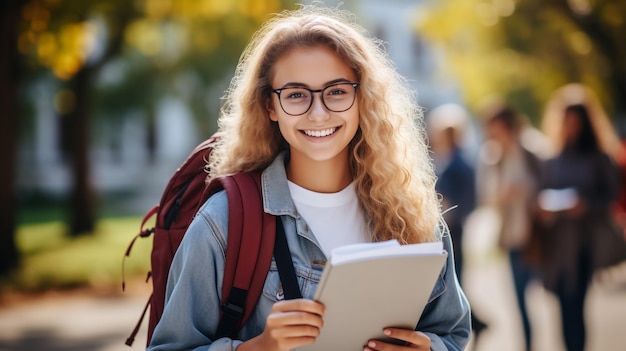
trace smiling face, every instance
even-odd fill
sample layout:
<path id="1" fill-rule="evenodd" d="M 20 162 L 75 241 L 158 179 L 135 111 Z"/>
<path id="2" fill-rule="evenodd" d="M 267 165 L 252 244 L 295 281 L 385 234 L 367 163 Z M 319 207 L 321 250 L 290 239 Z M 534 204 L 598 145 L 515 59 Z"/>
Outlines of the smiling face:
<path id="1" fill-rule="evenodd" d="M 313 102 L 308 111 L 303 114 L 295 116 L 287 114 L 281 106 L 278 94 L 272 93 L 271 102 L 268 107 L 271 120 L 277 122 L 282 135 L 289 145 L 290 149 L 291 161 L 300 165 L 313 165 L 317 162 L 330 162 L 338 166 L 348 167 L 348 145 L 355 135 L 359 125 L 359 111 L 357 101 L 348 109 L 342 112 L 331 112 L 322 101 L 321 94 L 326 95 L 326 102 L 332 109 L 332 99 L 344 92 L 340 89 L 331 87 L 320 93 L 313 93 Z M 356 82 L 356 76 L 349 66 L 330 49 L 324 46 L 320 45 L 312 47 L 298 47 L 290 50 L 280 57 L 274 65 L 274 74 L 271 80 L 273 90 L 296 87 L 320 90 L 337 83 Z M 283 89 L 283 102 L 287 98 L 298 99 L 301 95 L 287 95 Z M 355 89 L 348 85 L 341 85 L 350 89 Z"/>

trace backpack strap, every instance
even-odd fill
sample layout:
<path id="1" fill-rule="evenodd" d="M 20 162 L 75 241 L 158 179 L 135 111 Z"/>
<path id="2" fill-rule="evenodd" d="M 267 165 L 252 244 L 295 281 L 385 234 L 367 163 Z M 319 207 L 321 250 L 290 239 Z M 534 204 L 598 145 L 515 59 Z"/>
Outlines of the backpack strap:
<path id="1" fill-rule="evenodd" d="M 284 297 L 286 300 L 302 298 L 300 288 L 297 279 L 290 250 L 289 249 L 287 240 L 282 223 L 281 219 L 278 215 L 276 218 L 276 236 L 274 248 L 274 258 L 275 258 L 283 292 Z"/>
<path id="2" fill-rule="evenodd" d="M 274 216 L 268 214 L 263 211 L 260 173 L 240 173 L 227 177 L 215 178 L 226 191 L 228 199 L 229 217 L 228 241 L 226 251 L 226 260 L 224 276 L 222 286 L 222 312 L 216 335 L 218 337 L 226 337 L 236 338 L 238 331 L 251 315 L 261 293 L 271 261 L 276 232 Z"/>
<path id="3" fill-rule="evenodd" d="M 140 317 L 133 330 L 127 339 L 126 338 L 125 344 L 130 347 L 133 345 L 135 338 L 138 333 L 142 323 L 149 308 L 153 297 L 153 295 L 151 294 L 140 316 Z"/>
<path id="4" fill-rule="evenodd" d="M 238 333 L 252 313 L 262 292 L 273 254 L 276 260 L 281 282 L 286 299 L 300 298 L 301 294 L 281 218 L 264 212 L 262 198 L 261 173 L 240 173 L 220 180 L 227 193 L 229 205 L 229 229 L 225 269 L 222 290 L 222 312 L 216 333 L 216 338 L 225 337 L 236 338 Z"/>
<path id="5" fill-rule="evenodd" d="M 155 215 L 157 214 L 160 205 L 157 205 L 147 212 L 142 221 L 140 228 L 140 232 L 132 239 L 127 248 L 122 260 L 122 291 L 125 292 L 125 262 L 126 258 L 130 256 L 131 251 L 137 239 L 141 237 L 143 238 L 147 237 L 151 235 L 155 232 L 155 228 L 144 229 L 146 222 Z M 144 313 L 141 317 L 139 325 L 143 319 Z"/>

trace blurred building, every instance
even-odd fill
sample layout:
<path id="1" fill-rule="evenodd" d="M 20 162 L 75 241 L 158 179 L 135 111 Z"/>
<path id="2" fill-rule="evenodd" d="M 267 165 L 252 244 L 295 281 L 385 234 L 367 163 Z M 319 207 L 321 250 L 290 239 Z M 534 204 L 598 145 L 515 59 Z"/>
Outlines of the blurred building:
<path id="1" fill-rule="evenodd" d="M 387 1 L 367 0 L 355 1 L 358 6 L 355 10 L 370 33 L 385 42 L 387 51 L 399 71 L 408 81 L 417 93 L 418 103 L 425 108 L 430 109 L 447 102 L 460 102 L 460 94 L 456 82 L 442 77 L 443 53 L 431 45 L 415 30 L 416 24 L 422 14 L 422 8 L 432 0 L 393 0 Z"/>

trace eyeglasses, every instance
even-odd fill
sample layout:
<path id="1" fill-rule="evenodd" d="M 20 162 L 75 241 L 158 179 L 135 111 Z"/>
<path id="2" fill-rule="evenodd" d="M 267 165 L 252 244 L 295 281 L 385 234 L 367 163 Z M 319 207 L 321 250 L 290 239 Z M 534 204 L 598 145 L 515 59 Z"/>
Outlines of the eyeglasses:
<path id="1" fill-rule="evenodd" d="M 303 87 L 290 87 L 271 90 L 277 94 L 281 107 L 286 114 L 294 116 L 302 115 L 309 111 L 313 103 L 314 93 L 321 93 L 321 100 L 326 109 L 333 112 L 343 112 L 349 110 L 353 105 L 355 100 L 357 88 L 361 83 L 349 82 L 342 82 L 327 86 L 322 89 L 314 90 Z"/>

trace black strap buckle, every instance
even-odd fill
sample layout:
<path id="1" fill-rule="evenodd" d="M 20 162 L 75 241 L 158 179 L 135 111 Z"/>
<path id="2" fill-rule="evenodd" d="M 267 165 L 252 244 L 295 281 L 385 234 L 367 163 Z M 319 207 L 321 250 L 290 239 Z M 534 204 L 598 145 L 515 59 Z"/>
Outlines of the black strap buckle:
<path id="1" fill-rule="evenodd" d="M 222 305 L 222 309 L 223 313 L 231 317 L 235 318 L 239 318 L 243 315 L 244 311 L 243 307 L 238 305 L 231 302 L 227 302 Z"/>
<path id="2" fill-rule="evenodd" d="M 219 338 L 224 337 L 228 337 L 232 339 L 236 339 L 239 330 L 238 325 L 243 315 L 244 310 L 242 306 L 235 304 L 231 302 L 227 302 L 221 305 L 222 315 L 216 331 L 216 337 Z"/>

